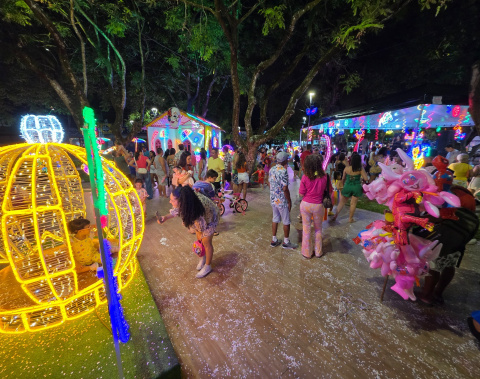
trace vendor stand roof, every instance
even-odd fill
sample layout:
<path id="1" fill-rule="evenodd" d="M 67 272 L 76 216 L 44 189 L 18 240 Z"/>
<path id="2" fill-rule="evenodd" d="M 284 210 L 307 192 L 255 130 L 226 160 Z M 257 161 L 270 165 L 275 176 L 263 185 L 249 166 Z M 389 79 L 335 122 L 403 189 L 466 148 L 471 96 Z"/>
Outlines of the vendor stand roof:
<path id="1" fill-rule="evenodd" d="M 199 116 L 188 113 L 180 110 L 179 112 L 181 116 L 177 126 L 173 126 L 169 119 L 168 111 L 167 111 L 160 115 L 151 122 L 147 124 L 145 128 L 154 127 L 160 127 L 174 129 L 183 128 L 196 128 L 208 126 L 223 132 L 225 131 L 219 127 L 219 126 Z"/>
<path id="2" fill-rule="evenodd" d="M 323 118 L 311 128 L 315 129 L 326 129 L 330 128 L 343 129 L 360 129 L 365 128 L 369 129 L 402 130 L 418 127 L 426 128 L 435 127 L 473 126 L 474 123 L 468 112 L 468 90 L 462 87 L 450 86 L 427 85 L 415 88 L 406 92 L 389 96 L 379 101 L 354 108 Z"/>

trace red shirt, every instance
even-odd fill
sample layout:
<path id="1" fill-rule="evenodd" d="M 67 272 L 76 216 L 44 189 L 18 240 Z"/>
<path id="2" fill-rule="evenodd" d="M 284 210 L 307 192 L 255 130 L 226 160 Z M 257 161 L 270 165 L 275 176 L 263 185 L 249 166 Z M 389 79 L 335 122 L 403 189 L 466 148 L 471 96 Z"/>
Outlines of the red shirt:
<path id="1" fill-rule="evenodd" d="M 142 154 L 141 153 L 139 157 L 136 161 L 137 168 L 146 168 L 147 166 L 147 157 Z"/>
<path id="2" fill-rule="evenodd" d="M 301 163 L 302 168 L 303 168 L 305 159 L 306 159 L 306 157 L 313 154 L 311 151 L 307 150 L 303 152 L 302 153 L 300 157 Z"/>

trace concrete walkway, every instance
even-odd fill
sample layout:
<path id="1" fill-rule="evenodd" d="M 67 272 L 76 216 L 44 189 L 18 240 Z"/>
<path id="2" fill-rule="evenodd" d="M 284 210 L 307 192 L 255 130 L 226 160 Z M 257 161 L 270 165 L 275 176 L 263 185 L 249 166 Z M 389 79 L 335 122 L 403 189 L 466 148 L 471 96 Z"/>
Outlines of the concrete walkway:
<path id="1" fill-rule="evenodd" d="M 446 304 L 442 307 L 428 307 L 417 302 L 405 301 L 388 288 L 382 304 L 379 299 L 383 283 L 379 270 L 370 269 L 360 249 L 352 240 L 367 224 L 382 216 L 367 211 L 357 210 L 355 224 L 348 224 L 348 209 L 334 225 L 324 222 L 324 258 L 304 260 L 299 250 L 270 249 L 271 219 L 268 190 L 253 189 L 246 195 L 250 205 L 245 215 L 232 214 L 228 206 L 218 229 L 220 236 L 214 238 L 213 272 L 204 279 L 195 279 L 197 259 L 190 250 L 195 237 L 189 234 L 178 218 L 159 226 L 154 219 L 154 212 L 159 209 L 163 215 L 169 210 L 168 200 L 156 198 L 148 202 L 148 215 L 145 236 L 138 258 L 181 364 L 183 377 L 306 378 L 480 378 L 479 345 L 469 332 L 465 320 L 471 311 L 480 308 L 479 280 L 480 245 L 469 246 L 461 266 L 445 294 Z M 290 186 L 295 199 L 298 192 L 297 183 Z M 298 202 L 292 210 L 292 219 L 298 215 Z M 296 243 L 298 233 L 292 229 L 291 240 Z"/>

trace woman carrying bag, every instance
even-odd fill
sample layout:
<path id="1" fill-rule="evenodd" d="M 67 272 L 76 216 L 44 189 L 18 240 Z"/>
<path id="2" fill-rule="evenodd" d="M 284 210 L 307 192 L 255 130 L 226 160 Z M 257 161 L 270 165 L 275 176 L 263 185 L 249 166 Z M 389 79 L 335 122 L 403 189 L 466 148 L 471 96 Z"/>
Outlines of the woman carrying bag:
<path id="1" fill-rule="evenodd" d="M 322 224 L 324 216 L 324 207 L 323 203 L 325 195 L 325 190 L 327 190 L 327 201 L 329 197 L 327 182 L 328 177 L 325 173 L 322 167 L 322 158 L 318 155 L 310 155 L 305 159 L 304 166 L 304 173 L 300 183 L 299 194 L 302 198 L 300 206 L 300 211 L 302 219 L 303 228 L 302 245 L 302 254 L 304 258 L 309 259 L 313 257 L 313 253 L 317 257 L 323 256 L 322 237 Z M 310 248 L 311 228 L 311 219 L 313 218 L 315 237 L 314 251 Z"/>

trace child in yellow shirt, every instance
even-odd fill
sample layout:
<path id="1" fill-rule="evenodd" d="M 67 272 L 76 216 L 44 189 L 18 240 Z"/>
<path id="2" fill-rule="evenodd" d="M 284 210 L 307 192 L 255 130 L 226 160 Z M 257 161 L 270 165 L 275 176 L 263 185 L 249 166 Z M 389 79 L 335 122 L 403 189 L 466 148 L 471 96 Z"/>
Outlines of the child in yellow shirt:
<path id="1" fill-rule="evenodd" d="M 89 220 L 80 217 L 71 221 L 67 224 L 68 229 L 72 236 L 71 236 L 70 240 L 72 248 L 72 252 L 77 266 L 80 266 L 77 271 L 81 272 L 91 270 L 96 270 L 101 263 L 101 257 L 99 249 L 99 240 L 91 237 L 92 226 Z M 118 253 L 118 248 L 114 249 L 111 249 L 111 253 Z M 117 241 L 111 240 L 111 242 L 119 242 Z"/>

